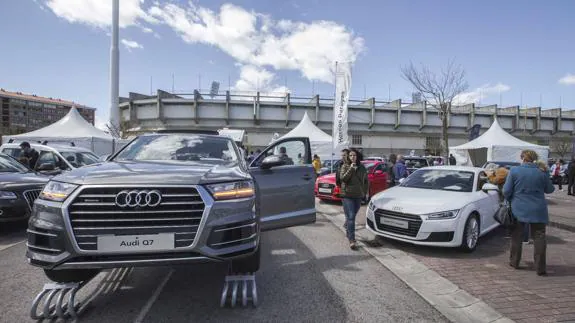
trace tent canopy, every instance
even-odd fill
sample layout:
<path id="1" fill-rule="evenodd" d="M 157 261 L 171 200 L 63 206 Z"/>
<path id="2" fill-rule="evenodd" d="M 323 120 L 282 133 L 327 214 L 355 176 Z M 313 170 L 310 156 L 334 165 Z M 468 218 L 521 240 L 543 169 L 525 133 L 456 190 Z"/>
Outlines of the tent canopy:
<path id="1" fill-rule="evenodd" d="M 308 137 L 311 145 L 312 154 L 316 154 L 323 159 L 330 159 L 332 155 L 332 137 L 323 131 L 312 122 L 307 112 L 306 111 L 303 117 L 299 124 L 286 134 L 278 139 L 272 139 L 272 142 L 282 139 L 298 137 Z"/>
<path id="2" fill-rule="evenodd" d="M 10 139 L 18 141 L 38 141 L 59 142 L 73 142 L 78 146 L 90 149 L 98 155 L 110 154 L 114 150 L 115 138 L 111 135 L 95 127 L 82 117 L 76 108 L 72 108 L 67 115 L 58 121 L 43 128 L 32 131 L 24 134 L 3 136 L 3 141 Z"/>
<path id="3" fill-rule="evenodd" d="M 536 151 L 541 159 L 547 159 L 550 147 L 533 144 L 519 139 L 510 134 L 502 128 L 496 118 L 490 128 L 483 134 L 477 138 L 467 143 L 454 147 L 450 147 L 450 152 L 457 158 L 457 164 L 481 166 L 485 161 L 513 161 L 520 162 L 520 153 L 522 150 L 529 149 Z"/>

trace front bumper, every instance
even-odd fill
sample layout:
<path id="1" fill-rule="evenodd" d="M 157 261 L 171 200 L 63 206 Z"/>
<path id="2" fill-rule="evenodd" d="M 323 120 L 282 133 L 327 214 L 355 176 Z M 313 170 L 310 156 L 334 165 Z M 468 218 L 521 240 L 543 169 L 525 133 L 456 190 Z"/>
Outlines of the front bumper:
<path id="1" fill-rule="evenodd" d="M 29 206 L 26 201 L 20 197 L 16 199 L 4 200 L 0 200 L 0 222 L 7 222 L 23 220 L 27 219 L 30 215 L 30 210 Z"/>
<path id="2" fill-rule="evenodd" d="M 254 211 L 255 198 L 225 201 L 214 201 L 208 192 L 200 186 L 194 186 L 204 203 L 204 208 L 194 237 L 185 245 L 175 240 L 174 247 L 160 250 L 138 251 L 124 251 L 106 252 L 98 250 L 98 240 L 84 240 L 77 234 L 78 226 L 71 221 L 70 206 L 80 192 L 76 192 L 63 203 L 40 200 L 36 201 L 29 223 L 27 257 L 30 264 L 47 269 L 74 269 L 87 268 L 98 269 L 124 267 L 156 266 L 223 261 L 249 256 L 257 250 L 259 243 L 259 223 Z M 131 230 L 131 235 L 150 234 L 149 232 Z M 178 217 L 193 215 L 179 213 Z M 86 250 L 92 244 L 93 248 Z M 114 232 L 105 232 L 110 235 Z"/>
<path id="3" fill-rule="evenodd" d="M 377 211 L 373 211 L 368 208 L 366 212 L 366 226 L 368 230 L 377 235 L 396 240 L 418 245 L 444 247 L 457 247 L 461 245 L 461 241 L 463 229 L 462 221 L 460 216 L 453 219 L 437 220 L 427 220 L 424 216 L 412 215 L 404 215 L 389 211 L 383 212 Z M 407 227 L 401 226 L 407 222 Z M 381 222 L 383 217 L 384 219 L 385 224 Z"/>

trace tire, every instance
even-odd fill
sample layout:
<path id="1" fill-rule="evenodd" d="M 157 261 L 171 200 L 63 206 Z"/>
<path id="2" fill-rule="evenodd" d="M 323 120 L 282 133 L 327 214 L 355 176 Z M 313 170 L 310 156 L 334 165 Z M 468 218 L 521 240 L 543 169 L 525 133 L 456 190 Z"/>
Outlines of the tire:
<path id="1" fill-rule="evenodd" d="M 77 283 L 87 281 L 95 277 L 101 270 L 95 269 L 76 269 L 54 270 L 44 269 L 44 272 L 47 277 L 54 282 L 59 283 Z"/>
<path id="2" fill-rule="evenodd" d="M 232 260 L 232 268 L 235 273 L 254 273 L 258 271 L 260 267 L 261 253 L 261 246 L 258 246 L 257 251 L 250 256 L 235 260 Z"/>
<path id="3" fill-rule="evenodd" d="M 477 214 L 473 213 L 468 218 L 466 221 L 465 226 L 462 237 L 462 242 L 460 248 L 465 252 L 469 253 L 473 252 L 476 248 L 479 242 L 480 224 Z"/>

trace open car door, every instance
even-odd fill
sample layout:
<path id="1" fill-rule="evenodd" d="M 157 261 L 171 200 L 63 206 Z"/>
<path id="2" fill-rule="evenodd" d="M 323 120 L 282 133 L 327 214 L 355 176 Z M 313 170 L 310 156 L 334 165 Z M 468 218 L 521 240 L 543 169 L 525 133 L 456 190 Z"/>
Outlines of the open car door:
<path id="1" fill-rule="evenodd" d="M 265 231 L 312 223 L 316 221 L 314 188 L 316 176 L 312 165 L 311 148 L 308 137 L 288 138 L 275 142 L 254 159 L 250 165 L 250 172 L 255 182 L 256 194 L 256 213 L 260 218 L 261 231 Z"/>

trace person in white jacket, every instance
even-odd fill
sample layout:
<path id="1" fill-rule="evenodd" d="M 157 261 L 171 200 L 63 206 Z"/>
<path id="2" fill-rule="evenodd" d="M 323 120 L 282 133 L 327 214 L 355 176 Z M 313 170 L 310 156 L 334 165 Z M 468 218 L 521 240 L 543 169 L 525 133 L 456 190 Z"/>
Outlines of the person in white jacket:
<path id="1" fill-rule="evenodd" d="M 563 177 L 565 175 L 565 171 L 563 165 L 563 160 L 557 160 L 555 164 L 551 167 L 550 173 L 552 178 L 552 181 L 557 184 L 560 191 L 562 191 L 562 187 Z"/>

